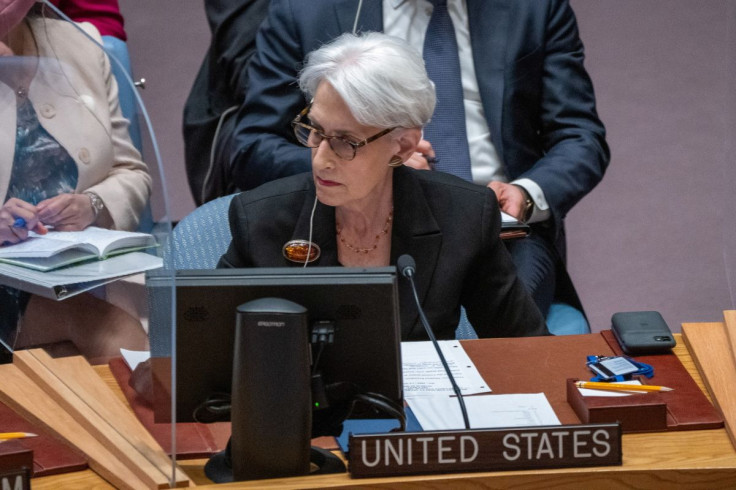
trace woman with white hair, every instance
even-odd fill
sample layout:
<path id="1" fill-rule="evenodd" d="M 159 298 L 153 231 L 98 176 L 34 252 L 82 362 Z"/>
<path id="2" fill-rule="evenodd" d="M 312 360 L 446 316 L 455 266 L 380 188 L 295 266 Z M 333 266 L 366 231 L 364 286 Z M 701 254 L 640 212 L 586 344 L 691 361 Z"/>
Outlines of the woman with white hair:
<path id="1" fill-rule="evenodd" d="M 501 223 L 498 205 L 492 191 L 444 173 L 419 171 L 402 164 L 414 156 L 423 128 L 433 113 L 435 102 L 434 86 L 426 74 L 422 57 L 402 40 L 378 33 L 368 33 L 358 36 L 347 33 L 309 54 L 298 81 L 310 102 L 292 123 L 298 141 L 312 150 L 312 172 L 270 182 L 234 198 L 229 214 L 233 240 L 220 262 L 220 267 L 269 267 L 289 265 L 375 267 L 395 265 L 398 257 L 409 253 L 417 263 L 415 279 L 421 304 L 438 338 L 454 338 L 462 304 L 480 337 L 548 335 L 540 312 L 516 276 L 515 269 L 499 235 Z M 426 339 L 408 283 L 401 281 L 399 290 L 403 341 Z"/>

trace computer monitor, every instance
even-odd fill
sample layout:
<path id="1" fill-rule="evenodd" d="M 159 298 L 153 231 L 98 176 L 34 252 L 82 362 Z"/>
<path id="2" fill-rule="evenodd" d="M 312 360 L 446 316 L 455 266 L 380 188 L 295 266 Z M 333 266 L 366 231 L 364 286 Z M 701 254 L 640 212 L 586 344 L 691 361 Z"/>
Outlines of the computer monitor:
<path id="1" fill-rule="evenodd" d="M 193 412 L 214 393 L 230 393 L 231 388 L 236 307 L 251 300 L 268 297 L 282 298 L 303 306 L 308 310 L 310 324 L 323 320 L 333 321 L 335 326 L 334 344 L 324 347 L 319 363 L 325 382 L 353 382 L 364 391 L 382 394 L 401 406 L 402 392 L 400 349 L 400 326 L 396 269 L 392 267 L 364 269 L 360 268 L 324 267 L 320 268 L 267 268 L 200 270 L 181 270 L 176 272 L 176 394 L 177 422 L 194 422 Z M 171 314 L 152 308 L 150 330 L 154 371 L 154 412 L 156 422 L 169 422 L 171 417 L 169 373 L 170 359 L 166 355 L 165 343 L 171 338 L 164 319 Z M 148 273 L 147 284 L 151 297 L 171 295 L 171 275 Z"/>

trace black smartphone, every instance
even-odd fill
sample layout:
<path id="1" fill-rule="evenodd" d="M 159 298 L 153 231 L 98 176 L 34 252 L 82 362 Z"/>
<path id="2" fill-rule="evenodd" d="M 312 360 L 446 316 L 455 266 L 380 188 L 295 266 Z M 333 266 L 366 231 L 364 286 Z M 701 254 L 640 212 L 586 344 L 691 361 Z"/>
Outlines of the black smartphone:
<path id="1" fill-rule="evenodd" d="M 617 312 L 612 317 L 612 330 L 622 349 L 628 355 L 644 355 L 668 352 L 677 344 L 668 326 L 659 312 L 655 311 L 639 311 L 637 312 Z"/>

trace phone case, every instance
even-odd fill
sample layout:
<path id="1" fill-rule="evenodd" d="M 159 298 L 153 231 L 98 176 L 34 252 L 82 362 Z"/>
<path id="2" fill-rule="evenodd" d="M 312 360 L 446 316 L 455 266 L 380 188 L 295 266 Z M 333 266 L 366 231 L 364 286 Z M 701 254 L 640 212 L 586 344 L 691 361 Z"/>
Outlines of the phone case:
<path id="1" fill-rule="evenodd" d="M 629 355 L 643 355 L 669 352 L 676 344 L 673 334 L 659 312 L 653 311 L 640 311 L 638 312 L 623 312 L 615 313 L 612 317 L 612 330 L 624 352 Z"/>

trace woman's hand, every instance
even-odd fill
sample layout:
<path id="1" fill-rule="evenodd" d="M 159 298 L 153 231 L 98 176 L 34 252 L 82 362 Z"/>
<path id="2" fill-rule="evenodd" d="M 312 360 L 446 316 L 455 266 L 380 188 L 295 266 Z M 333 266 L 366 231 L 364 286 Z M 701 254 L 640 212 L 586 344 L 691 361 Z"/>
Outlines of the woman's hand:
<path id="1" fill-rule="evenodd" d="M 91 204 L 89 196 L 85 194 L 60 194 L 60 195 L 44 200 L 37 205 L 39 219 L 48 225 L 52 225 L 56 231 L 79 231 L 84 229 L 95 221 L 95 214 Z"/>
<path id="2" fill-rule="evenodd" d="M 0 209 L 0 245 L 5 245 L 17 243 L 24 240 L 28 237 L 28 231 L 32 230 L 40 234 L 45 234 L 47 231 L 44 225 L 40 222 L 37 212 L 37 208 L 31 204 L 16 198 L 10 198 Z"/>

